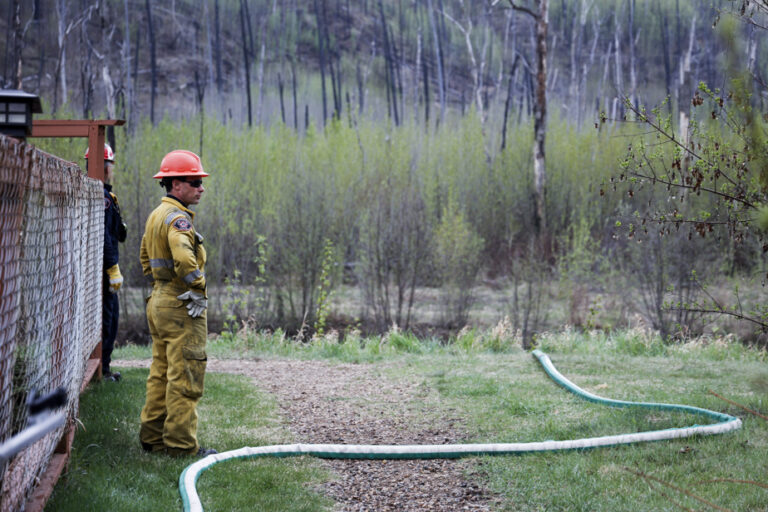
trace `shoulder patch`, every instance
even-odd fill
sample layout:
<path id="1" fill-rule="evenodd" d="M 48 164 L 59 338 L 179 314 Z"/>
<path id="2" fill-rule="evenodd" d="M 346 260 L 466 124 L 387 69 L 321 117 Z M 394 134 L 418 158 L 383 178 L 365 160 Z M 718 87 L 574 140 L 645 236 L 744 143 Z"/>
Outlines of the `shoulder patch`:
<path id="1" fill-rule="evenodd" d="M 172 226 L 176 229 L 180 231 L 189 231 L 192 227 L 190 221 L 183 217 L 180 217 L 173 222 Z"/>
<path id="2" fill-rule="evenodd" d="M 104 204 L 105 210 L 109 209 L 110 205 L 111 205 L 111 201 L 109 197 L 105 196 L 104 199 Z"/>

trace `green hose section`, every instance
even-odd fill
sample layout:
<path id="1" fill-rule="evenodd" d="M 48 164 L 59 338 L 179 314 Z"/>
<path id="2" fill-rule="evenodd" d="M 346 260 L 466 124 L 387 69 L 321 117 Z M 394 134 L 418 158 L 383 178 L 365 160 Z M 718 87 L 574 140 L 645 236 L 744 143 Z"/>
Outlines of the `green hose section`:
<path id="1" fill-rule="evenodd" d="M 719 423 L 661 430 L 571 440 L 516 443 L 466 444 L 444 445 L 358 445 L 300 444 L 246 447 L 205 457 L 186 467 L 179 477 L 179 487 L 185 512 L 202 512 L 203 508 L 195 486 L 201 473 L 219 462 L 241 458 L 276 457 L 287 457 L 309 455 L 322 458 L 343 459 L 415 459 L 458 458 L 472 456 L 521 454 L 525 453 L 589 449 L 702 435 L 722 434 L 741 428 L 741 420 L 730 415 L 692 406 L 660 403 L 622 401 L 604 398 L 581 389 L 557 371 L 547 355 L 539 350 L 534 350 L 533 354 L 551 379 L 564 388 L 585 400 L 612 407 L 627 407 L 684 412 L 704 416 Z"/>

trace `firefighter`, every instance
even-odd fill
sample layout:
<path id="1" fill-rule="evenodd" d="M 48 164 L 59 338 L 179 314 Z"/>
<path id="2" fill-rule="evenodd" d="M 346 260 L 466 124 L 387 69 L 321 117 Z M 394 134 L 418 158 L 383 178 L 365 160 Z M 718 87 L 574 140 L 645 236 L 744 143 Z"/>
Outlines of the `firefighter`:
<path id="1" fill-rule="evenodd" d="M 162 452 L 172 455 L 193 455 L 206 456 L 217 451 L 200 447 L 197 438 L 197 416 L 196 406 L 203 393 L 206 364 L 207 309 L 207 294 L 204 270 L 206 258 L 202 235 L 193 226 L 195 214 L 189 207 L 198 203 L 204 191 L 202 178 L 206 177 L 200 158 L 190 151 L 176 150 L 167 154 L 162 160 L 159 172 L 153 176 L 168 193 L 148 218 L 141 244 L 140 256 L 143 273 L 153 279 L 153 290 L 147 301 L 147 318 L 152 341 L 152 361 L 146 387 L 147 396 L 141 415 L 140 441 L 143 449 L 150 452 Z"/>
<path id="2" fill-rule="evenodd" d="M 111 371 L 110 364 L 118 327 L 119 313 L 118 291 L 123 283 L 123 277 L 120 271 L 118 262 L 119 258 L 118 242 L 124 242 L 127 235 L 126 226 L 122 219 L 117 197 L 112 191 L 112 182 L 114 167 L 114 152 L 109 144 L 105 143 L 104 148 L 104 184 L 105 230 L 104 234 L 102 304 L 102 378 L 107 381 L 120 381 L 121 373 Z M 84 156 L 87 164 L 89 149 L 87 149 Z"/>

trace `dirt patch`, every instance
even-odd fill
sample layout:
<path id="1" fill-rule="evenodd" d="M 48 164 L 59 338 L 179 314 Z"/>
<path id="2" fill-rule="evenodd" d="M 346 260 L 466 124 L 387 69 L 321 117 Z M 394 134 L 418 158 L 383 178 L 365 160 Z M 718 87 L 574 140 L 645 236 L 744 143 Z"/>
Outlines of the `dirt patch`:
<path id="1" fill-rule="evenodd" d="M 418 385 L 392 381 L 381 375 L 380 366 L 329 363 L 322 361 L 269 360 L 251 361 L 209 360 L 208 371 L 237 374 L 251 377 L 257 386 L 275 395 L 282 411 L 297 442 L 347 444 L 449 444 L 462 442 L 462 421 L 453 411 L 438 407 L 433 392 Z M 335 511 L 428 511 L 490 510 L 493 497 L 490 492 L 464 477 L 468 462 L 459 460 L 389 461 L 325 460 L 325 464 L 339 477 L 318 489 L 336 501 Z M 147 366 L 148 361 L 114 361 L 114 367 Z"/>

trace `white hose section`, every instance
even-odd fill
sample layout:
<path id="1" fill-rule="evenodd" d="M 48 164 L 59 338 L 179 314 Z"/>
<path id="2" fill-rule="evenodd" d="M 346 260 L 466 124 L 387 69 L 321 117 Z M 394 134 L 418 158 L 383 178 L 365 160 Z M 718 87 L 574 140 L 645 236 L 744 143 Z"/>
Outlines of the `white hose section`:
<path id="1" fill-rule="evenodd" d="M 563 387 L 587 400 L 615 407 L 633 407 L 682 411 L 706 416 L 719 421 L 718 423 L 627 434 L 622 434 L 571 440 L 512 443 L 434 445 L 354 445 L 332 444 L 297 444 L 247 447 L 207 456 L 186 467 L 180 476 L 179 485 L 185 512 L 203 512 L 202 504 L 196 489 L 196 482 L 202 472 L 217 463 L 238 458 L 283 457 L 309 455 L 324 458 L 353 459 L 421 459 L 454 458 L 487 455 L 506 455 L 536 452 L 576 450 L 673 439 L 693 436 L 722 434 L 741 428 L 741 420 L 729 415 L 691 406 L 658 403 L 630 402 L 608 399 L 586 392 L 561 375 L 552 364 L 547 355 L 535 349 L 534 354 L 550 377 Z"/>

